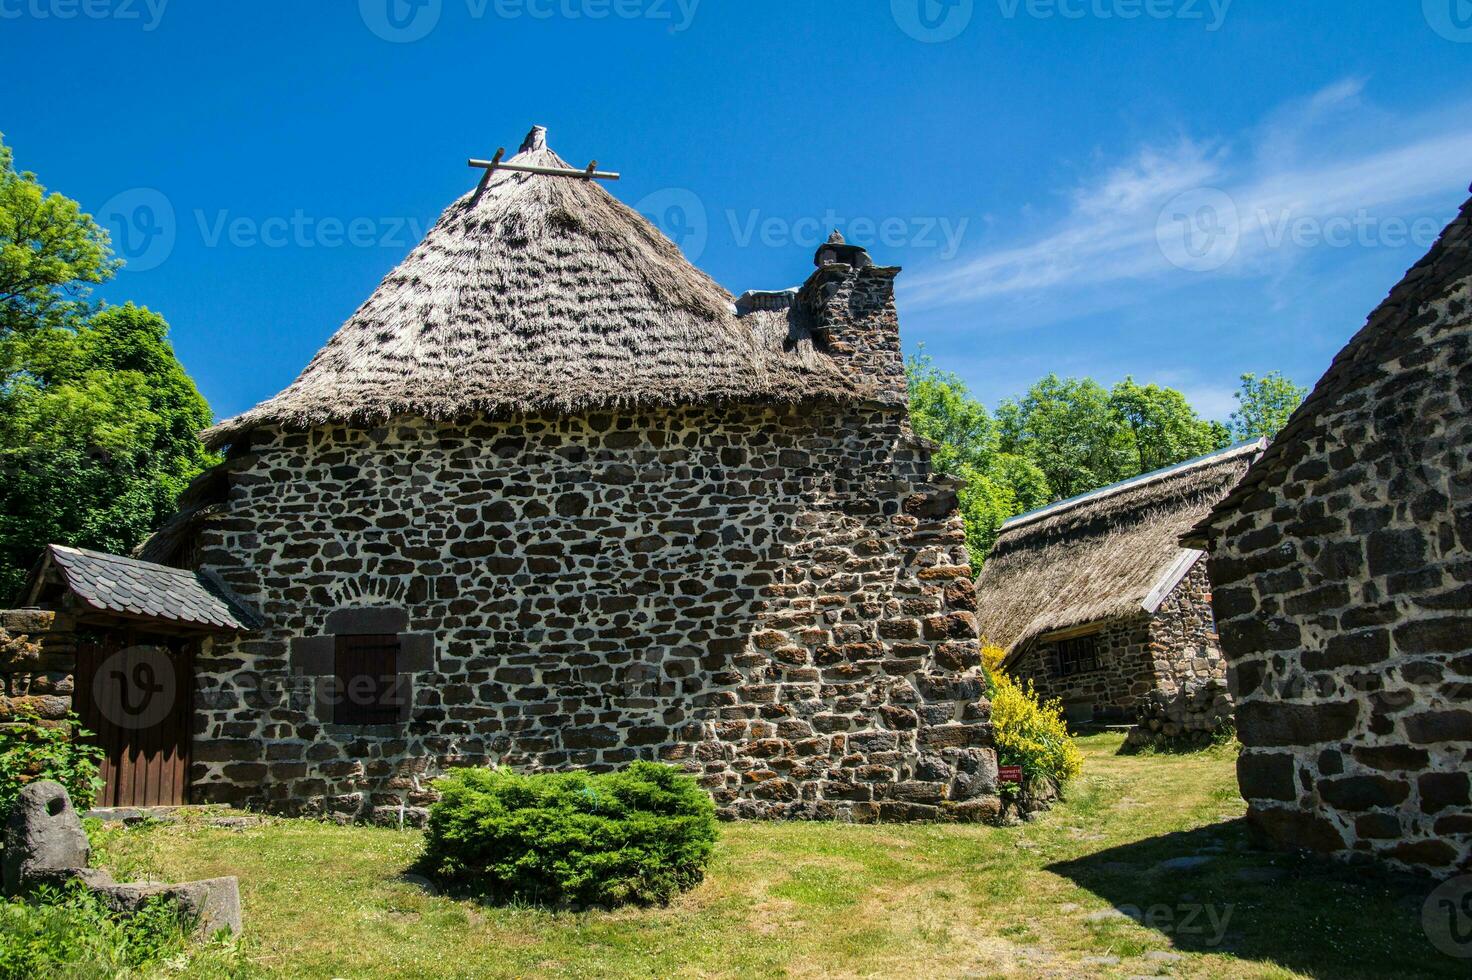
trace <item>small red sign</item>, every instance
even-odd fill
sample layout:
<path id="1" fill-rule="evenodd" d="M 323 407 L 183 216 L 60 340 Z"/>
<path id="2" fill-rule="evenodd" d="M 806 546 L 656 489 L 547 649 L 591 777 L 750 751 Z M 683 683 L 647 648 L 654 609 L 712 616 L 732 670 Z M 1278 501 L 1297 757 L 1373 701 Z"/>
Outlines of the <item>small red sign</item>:
<path id="1" fill-rule="evenodd" d="M 1013 783 L 1020 784 L 1024 780 L 1021 766 L 1000 766 L 998 772 L 999 781 L 1003 783 Z"/>

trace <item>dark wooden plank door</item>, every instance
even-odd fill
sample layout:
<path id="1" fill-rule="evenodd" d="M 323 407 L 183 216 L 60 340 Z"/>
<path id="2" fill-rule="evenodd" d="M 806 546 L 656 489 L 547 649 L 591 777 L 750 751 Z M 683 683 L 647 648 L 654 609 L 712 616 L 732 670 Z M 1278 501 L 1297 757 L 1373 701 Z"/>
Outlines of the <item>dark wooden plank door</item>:
<path id="1" fill-rule="evenodd" d="M 78 649 L 74 704 L 84 727 L 96 734 L 92 740 L 105 751 L 100 774 L 105 783 L 96 803 L 97 807 L 181 805 L 187 802 L 187 782 L 190 754 L 193 687 L 193 643 L 177 641 L 126 642 L 123 636 L 106 636 L 99 640 L 81 642 Z"/>

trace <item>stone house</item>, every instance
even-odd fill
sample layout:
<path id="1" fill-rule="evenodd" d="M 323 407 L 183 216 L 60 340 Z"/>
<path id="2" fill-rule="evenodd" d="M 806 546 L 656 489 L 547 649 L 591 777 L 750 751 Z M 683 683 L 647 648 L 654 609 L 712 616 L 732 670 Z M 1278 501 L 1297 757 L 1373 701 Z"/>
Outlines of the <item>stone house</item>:
<path id="1" fill-rule="evenodd" d="M 1183 548 L 1177 540 L 1231 490 L 1264 444 L 1255 440 L 1019 515 L 1005 522 L 977 581 L 979 622 L 984 639 L 1007 650 L 1001 669 L 1018 679 L 1030 680 L 1042 697 L 1061 700 L 1072 724 L 1139 722 L 1142 730 L 1173 736 L 1213 731 L 1231 722 L 1231 703 L 1210 605 L 1211 588 L 1201 550 Z"/>
<path id="2" fill-rule="evenodd" d="M 1345 348 L 1242 483 L 1186 539 L 1191 547 L 1209 547 L 1215 610 L 1238 701 L 1239 779 L 1253 825 L 1281 845 L 1447 875 L 1472 868 L 1472 618 L 1472 348 L 1472 208 L 1470 201 L 1425 258 L 1408 273 Z"/>
<path id="3" fill-rule="evenodd" d="M 911 433 L 891 269 L 835 235 L 800 288 L 731 297 L 641 216 L 550 151 L 536 128 L 516 155 L 485 181 L 455 203 L 283 393 L 203 434 L 227 459 L 186 492 L 179 515 L 144 547 L 145 561 L 207 575 L 261 618 L 247 631 L 224 631 L 194 644 L 187 798 L 390 824 L 423 820 L 433 777 L 454 765 L 615 768 L 638 758 L 666 760 L 694 771 L 727 816 L 874 819 L 983 819 L 997 814 L 996 767 L 956 483 L 931 472 L 930 445 Z"/>

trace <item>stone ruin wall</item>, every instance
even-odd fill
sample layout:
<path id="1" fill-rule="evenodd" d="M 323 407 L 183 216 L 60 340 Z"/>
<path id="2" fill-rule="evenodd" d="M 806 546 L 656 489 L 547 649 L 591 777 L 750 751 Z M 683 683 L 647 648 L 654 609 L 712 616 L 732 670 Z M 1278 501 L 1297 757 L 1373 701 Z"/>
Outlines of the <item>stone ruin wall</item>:
<path id="1" fill-rule="evenodd" d="M 903 407 L 806 406 L 705 408 L 439 426 L 406 418 L 369 431 L 334 426 L 296 433 L 258 432 L 247 456 L 233 460 L 228 515 L 201 533 L 202 559 L 268 618 L 267 627 L 239 639 L 222 638 L 202 655 L 191 784 L 195 800 L 244 803 L 282 812 L 394 823 L 422 821 L 434 777 L 449 766 L 504 764 L 530 769 L 621 766 L 635 759 L 662 759 L 695 772 L 726 816 L 853 819 L 991 819 L 998 810 L 992 733 L 981 681 L 974 595 L 953 484 L 931 481 L 927 452 L 910 434 Z M 315 688 L 334 629 L 355 618 L 404 634 L 400 666 L 413 688 L 407 722 L 367 729 L 334 725 Z"/>
<path id="2" fill-rule="evenodd" d="M 0 723 L 10 723 L 26 716 L 34 716 L 45 722 L 63 722 L 72 708 L 77 645 L 74 622 L 69 615 L 36 609 L 0 610 Z"/>
<path id="3" fill-rule="evenodd" d="M 1155 738 L 1178 739 L 1205 739 L 1229 729 L 1234 719 L 1234 706 L 1228 685 L 1227 670 L 1211 610 L 1212 589 L 1205 561 L 1198 561 L 1162 602 L 1150 620 L 1150 643 L 1156 687 L 1139 700 L 1135 708 L 1136 726 L 1129 739 L 1136 744 Z"/>
<path id="4" fill-rule="evenodd" d="M 1211 563 L 1216 615 L 1238 697 L 1238 731 L 1245 748 L 1238 771 L 1251 822 L 1278 843 L 1351 858 L 1372 856 L 1401 867 L 1446 875 L 1472 868 L 1472 634 L 1466 614 L 1472 603 L 1472 462 L 1472 327 L 1468 320 L 1469 289 L 1465 284 L 1456 296 L 1421 313 L 1415 341 L 1286 448 L 1285 464 L 1219 533 Z"/>

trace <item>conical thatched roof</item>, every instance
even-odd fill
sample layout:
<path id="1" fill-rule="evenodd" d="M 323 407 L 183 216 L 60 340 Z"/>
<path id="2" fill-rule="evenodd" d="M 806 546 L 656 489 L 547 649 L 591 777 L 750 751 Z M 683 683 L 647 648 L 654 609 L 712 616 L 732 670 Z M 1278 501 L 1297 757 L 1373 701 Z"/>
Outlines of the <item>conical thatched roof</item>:
<path id="1" fill-rule="evenodd" d="M 1144 611 L 1149 613 L 1202 555 L 1181 547 L 1177 539 L 1231 490 L 1266 443 L 1261 440 L 1239 445 L 1014 517 L 1003 526 L 977 583 L 980 628 L 984 638 L 1015 653 L 1028 640 L 1043 634 Z"/>
<path id="2" fill-rule="evenodd" d="M 262 424 L 302 427 L 333 421 L 372 423 L 401 414 L 448 420 L 470 414 L 565 413 L 604 407 L 654 406 L 713 401 L 797 401 L 817 397 L 854 398 L 865 394 L 832 359 L 816 351 L 794 311 L 754 311 L 738 318 L 729 293 L 690 263 L 648 220 L 616 199 L 597 180 L 497 170 L 481 193 L 472 191 L 450 205 L 424 239 L 327 343 L 290 387 L 255 408 L 205 432 L 206 443 L 217 447 Z M 565 168 L 569 165 L 547 147 L 539 126 L 509 163 Z"/>

